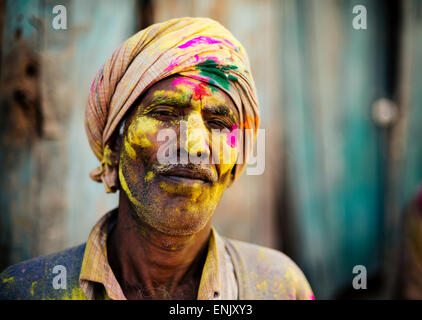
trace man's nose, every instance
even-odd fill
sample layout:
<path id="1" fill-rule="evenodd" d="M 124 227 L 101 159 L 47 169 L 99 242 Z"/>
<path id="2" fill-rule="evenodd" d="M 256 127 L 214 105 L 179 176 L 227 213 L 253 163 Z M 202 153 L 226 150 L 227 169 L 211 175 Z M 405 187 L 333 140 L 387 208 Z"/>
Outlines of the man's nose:
<path id="1" fill-rule="evenodd" d="M 210 154 L 209 145 L 208 140 L 209 140 L 207 127 L 205 125 L 202 117 L 200 113 L 195 112 L 188 115 L 186 126 L 185 139 L 185 143 L 184 148 L 187 153 L 194 156 L 199 157 L 203 157 Z"/>

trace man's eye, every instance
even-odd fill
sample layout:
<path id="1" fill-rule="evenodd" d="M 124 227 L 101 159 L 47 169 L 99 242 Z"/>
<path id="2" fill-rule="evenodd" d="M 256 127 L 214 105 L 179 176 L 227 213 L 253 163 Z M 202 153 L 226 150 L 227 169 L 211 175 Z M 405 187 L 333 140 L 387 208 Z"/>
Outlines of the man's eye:
<path id="1" fill-rule="evenodd" d="M 167 109 L 155 109 L 150 111 L 149 114 L 155 116 L 170 117 L 177 116 L 177 114 L 171 110 Z"/>
<path id="2" fill-rule="evenodd" d="M 157 111 L 153 112 L 154 114 L 163 115 L 172 115 L 172 112 L 168 111 L 161 110 L 163 111 Z"/>
<path id="3" fill-rule="evenodd" d="M 215 119 L 211 119 L 213 120 L 208 120 L 208 123 L 210 127 L 218 129 L 229 129 L 231 126 L 227 123 L 221 120 Z"/>

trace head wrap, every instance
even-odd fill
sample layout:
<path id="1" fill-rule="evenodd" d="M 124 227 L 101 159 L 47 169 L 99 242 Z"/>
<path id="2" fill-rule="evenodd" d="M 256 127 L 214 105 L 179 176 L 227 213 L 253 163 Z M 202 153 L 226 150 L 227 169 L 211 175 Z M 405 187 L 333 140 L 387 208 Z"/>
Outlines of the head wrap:
<path id="1" fill-rule="evenodd" d="M 89 174 L 93 180 L 104 183 L 107 192 L 114 191 L 115 168 L 118 164 L 118 156 L 109 144 L 112 136 L 136 99 L 147 89 L 157 82 L 176 73 L 210 83 L 225 91 L 233 100 L 240 116 L 240 128 L 243 135 L 242 139 L 245 152 L 242 163 L 238 163 L 234 169 L 233 180 L 241 174 L 245 167 L 247 158 L 253 146 L 259 121 L 258 112 L 258 102 L 254 82 L 251 74 L 249 61 L 245 50 L 229 31 L 216 21 L 208 18 L 178 18 L 155 24 L 137 33 L 122 44 L 99 70 L 92 84 L 86 108 L 85 127 L 90 146 L 102 165 Z"/>

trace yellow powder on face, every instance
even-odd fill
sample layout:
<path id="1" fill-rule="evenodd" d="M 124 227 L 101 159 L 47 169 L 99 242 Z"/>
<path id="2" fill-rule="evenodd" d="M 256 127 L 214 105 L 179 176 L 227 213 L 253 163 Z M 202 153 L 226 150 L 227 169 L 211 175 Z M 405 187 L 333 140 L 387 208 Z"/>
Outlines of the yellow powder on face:
<path id="1" fill-rule="evenodd" d="M 184 149 L 187 152 L 196 156 L 198 151 L 204 151 L 208 148 L 207 141 L 207 136 L 208 134 L 207 129 L 203 123 L 202 119 L 199 113 L 196 112 L 189 115 L 187 123 L 187 129 Z"/>
<path id="2" fill-rule="evenodd" d="M 128 197 L 133 204 L 139 207 L 142 207 L 142 205 L 131 193 L 131 192 L 128 187 L 123 174 L 121 165 L 119 165 L 119 178 L 120 184 L 122 188 L 125 192 Z"/>
<path id="3" fill-rule="evenodd" d="M 189 94 L 189 90 L 188 92 L 185 87 L 181 86 L 180 89 L 180 91 L 172 91 L 160 90 L 156 90 L 153 95 L 154 99 L 158 99 L 168 97 L 172 99 L 172 100 L 181 101 L 186 101 L 187 99 L 187 94 Z"/>
<path id="4" fill-rule="evenodd" d="M 152 145 L 151 141 L 146 137 L 141 137 L 139 140 L 139 145 L 144 148 L 151 147 Z"/>
<path id="5" fill-rule="evenodd" d="M 168 184 L 165 182 L 160 182 L 160 187 L 164 192 L 172 194 L 178 194 L 188 196 L 192 202 L 196 201 L 203 191 L 202 187 L 199 183 L 195 183 L 191 186 L 179 185 Z"/>
<path id="6" fill-rule="evenodd" d="M 239 147 L 231 147 L 227 142 L 227 133 L 221 132 L 213 132 L 212 137 L 212 149 L 214 161 L 220 165 L 220 174 L 223 175 L 232 169 L 236 163 L 237 155 L 239 151 Z"/>
<path id="7" fill-rule="evenodd" d="M 128 143 L 132 145 L 136 145 L 145 148 L 150 147 L 152 144 L 149 137 L 157 132 L 157 126 L 159 123 L 159 121 L 153 118 L 148 117 L 144 116 L 138 116 L 129 127 L 127 135 Z"/>
<path id="8" fill-rule="evenodd" d="M 208 96 L 204 96 L 199 100 L 190 100 L 192 107 L 195 111 L 190 114 L 187 120 L 187 130 L 185 140 L 185 145 L 184 147 L 185 151 L 196 156 L 198 151 L 206 150 L 209 146 L 209 134 L 208 130 L 205 126 L 202 117 L 200 113 L 204 105 L 217 105 L 221 103 L 221 99 L 219 99 L 213 94 Z M 219 145 L 215 147 L 218 149 L 217 160 L 221 168 L 221 174 L 224 174 L 231 170 L 235 164 L 239 150 L 238 146 L 234 147 L 230 146 L 227 140 L 228 132 L 222 131 L 221 133 L 217 134 L 218 138 L 215 142 Z M 177 89 L 185 95 L 190 93 L 190 89 L 182 85 L 176 85 Z M 233 114 L 232 109 L 229 113 Z M 212 151 L 214 153 L 214 147 Z"/>
<path id="9" fill-rule="evenodd" d="M 229 145 L 227 143 L 227 134 L 222 134 L 221 141 L 222 139 L 221 143 L 223 147 L 223 151 L 221 155 L 220 161 L 222 168 L 222 173 L 227 172 L 227 171 L 232 169 L 235 164 L 237 156 L 238 148 L 233 148 Z"/>
<path id="10" fill-rule="evenodd" d="M 202 109 L 202 105 L 215 106 L 221 105 L 224 100 L 222 94 L 215 92 L 211 94 L 211 95 L 202 97 L 202 100 L 199 100 L 197 101 L 201 103 L 201 107 Z M 233 113 L 232 109 L 229 108 L 229 114 L 233 115 Z"/>
<path id="11" fill-rule="evenodd" d="M 194 211 L 198 213 L 202 213 L 213 209 L 211 208 L 215 208 L 225 189 L 226 181 L 222 181 L 214 184 L 211 188 L 201 185 L 203 184 L 195 183 L 191 186 L 180 185 L 174 184 L 169 184 L 165 182 L 160 182 L 160 188 L 167 194 L 173 194 L 182 195 L 189 199 L 186 203 L 186 208 L 191 209 L 195 207 Z"/>
<path id="12" fill-rule="evenodd" d="M 149 171 L 145 177 L 145 179 L 144 177 L 145 182 L 149 182 L 155 175 L 154 172 L 150 171 Z"/>
<path id="13" fill-rule="evenodd" d="M 124 147 L 126 152 L 131 159 L 134 160 L 136 159 L 136 153 L 135 151 L 129 142 L 128 142 L 126 137 L 125 136 L 124 143 Z"/>
<path id="14" fill-rule="evenodd" d="M 221 104 L 224 99 L 221 94 L 215 92 L 213 93 L 211 88 L 207 86 L 201 87 L 198 91 L 198 85 L 192 83 L 192 85 L 180 84 L 176 85 L 177 92 L 174 93 L 172 92 L 169 94 L 176 99 L 182 99 L 182 101 L 186 101 L 187 97 L 191 97 L 190 101 L 189 101 L 193 110 L 200 112 L 204 109 L 204 106 L 210 106 L 212 105 L 217 106 Z M 234 113 L 230 108 L 230 114 Z"/>
<path id="15" fill-rule="evenodd" d="M 181 184 L 176 184 L 161 182 L 159 185 L 165 194 L 174 195 L 182 195 L 187 198 L 186 209 L 192 209 L 195 215 L 204 212 L 212 210 L 217 204 L 226 187 L 227 178 L 215 184 L 211 188 L 198 183 L 188 186 Z M 222 100 L 216 99 L 212 95 L 205 96 L 200 100 L 196 100 L 192 99 L 190 102 L 193 110 L 189 115 L 187 119 L 186 142 L 184 148 L 188 153 L 197 155 L 197 151 L 201 151 L 209 149 L 209 145 L 210 133 L 204 122 L 201 114 L 203 105 L 211 104 L 215 105 Z M 124 143 L 124 150 L 130 159 L 135 160 L 137 155 L 134 146 L 145 148 L 152 146 L 152 140 L 159 129 L 166 125 L 165 123 L 151 117 L 144 111 L 149 108 L 142 110 L 139 108 L 134 120 L 129 126 Z M 218 137 L 219 147 L 223 152 L 218 156 L 222 170 L 220 174 L 225 174 L 233 168 L 236 160 L 237 152 L 227 142 L 227 133 L 222 132 Z M 171 99 L 179 99 L 182 101 L 186 101 L 186 95 L 190 95 L 190 88 L 183 87 L 178 88 L 177 92 L 172 91 L 158 90 L 154 92 L 154 97 L 160 98 L 165 97 L 171 94 Z M 133 196 L 128 186 L 122 171 L 122 164 L 124 164 L 125 157 L 121 157 L 121 164 L 119 167 L 119 177 L 122 188 L 125 192 L 132 203 L 139 208 L 144 208 L 143 204 Z M 151 181 L 155 176 L 153 172 L 147 172 L 144 178 L 145 183 Z M 125 173 L 127 177 L 132 176 L 132 172 L 130 172 L 130 166 L 125 166 Z"/>
<path id="16" fill-rule="evenodd" d="M 121 153 L 120 158 L 120 162 L 119 160 L 120 165 L 125 165 L 126 171 L 127 176 L 131 177 L 133 183 L 138 183 L 139 181 L 139 175 L 137 171 L 136 173 L 136 167 L 132 165 L 127 165 L 127 161 L 129 161 L 128 157 L 133 160 L 137 159 L 136 158 L 136 152 L 134 148 L 126 141 L 126 137 L 125 136 L 124 143 L 124 147 Z"/>

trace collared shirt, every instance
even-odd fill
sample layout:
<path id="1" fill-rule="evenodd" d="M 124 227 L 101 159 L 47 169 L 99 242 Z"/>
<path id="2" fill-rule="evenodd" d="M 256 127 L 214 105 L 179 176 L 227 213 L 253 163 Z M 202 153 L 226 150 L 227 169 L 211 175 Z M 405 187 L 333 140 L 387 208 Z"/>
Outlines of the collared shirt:
<path id="1" fill-rule="evenodd" d="M 107 237 L 116 221 L 116 211 L 104 215 L 92 230 L 87 243 L 50 255 L 29 260 L 9 267 L 0 274 L 0 299 L 111 299 L 126 299 L 118 282 L 108 262 L 106 245 Z M 235 299 L 244 300 L 267 299 L 315 299 L 312 290 L 304 274 L 292 260 L 281 252 L 253 244 L 221 237 L 212 228 L 208 244 L 208 250 L 200 280 L 197 299 Z M 59 264 L 65 270 L 66 284 L 65 288 L 56 289 L 54 279 Z"/>
<path id="2" fill-rule="evenodd" d="M 111 211 L 102 217 L 93 228 L 86 244 L 79 281 L 80 285 L 88 300 L 100 299 L 127 300 L 108 262 L 107 253 L 107 237 L 116 222 L 116 211 Z M 238 285 L 236 279 L 232 261 L 227 251 L 223 240 L 212 227 L 208 245 L 208 251 L 204 265 L 199 286 L 197 298 L 199 300 L 238 299 Z"/>

